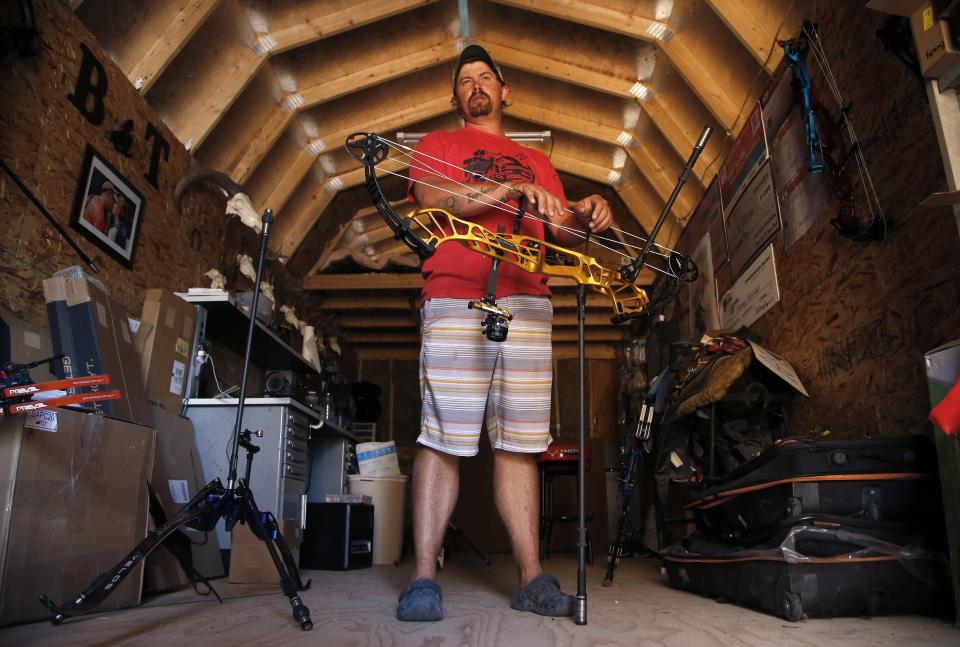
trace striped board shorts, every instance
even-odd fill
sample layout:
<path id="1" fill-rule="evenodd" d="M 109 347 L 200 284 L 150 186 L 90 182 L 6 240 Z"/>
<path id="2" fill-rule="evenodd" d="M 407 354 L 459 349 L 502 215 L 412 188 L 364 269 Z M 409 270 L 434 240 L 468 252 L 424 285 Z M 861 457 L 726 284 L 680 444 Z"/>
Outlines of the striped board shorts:
<path id="1" fill-rule="evenodd" d="M 422 330 L 420 362 L 420 382 L 422 403 L 421 428 L 417 443 L 445 453 L 460 456 L 475 456 L 479 450 L 479 439 L 484 419 L 492 449 L 539 454 L 553 441 L 549 431 L 552 381 L 552 306 L 547 296 L 513 295 L 498 299 L 498 305 L 507 308 L 513 316 L 505 342 L 493 342 L 486 339 L 480 329 L 485 313 L 468 308 L 469 299 L 436 298 L 426 301 L 421 308 Z"/>

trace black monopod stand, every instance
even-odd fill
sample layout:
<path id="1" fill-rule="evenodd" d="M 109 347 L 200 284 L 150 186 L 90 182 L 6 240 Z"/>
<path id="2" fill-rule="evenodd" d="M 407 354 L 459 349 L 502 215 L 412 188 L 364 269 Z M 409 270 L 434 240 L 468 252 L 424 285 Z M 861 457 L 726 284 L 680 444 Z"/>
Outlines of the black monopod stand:
<path id="1" fill-rule="evenodd" d="M 40 597 L 41 602 L 54 614 L 51 620 L 56 626 L 66 618 L 89 612 L 113 592 L 123 579 L 155 549 L 182 527 L 208 532 L 213 531 L 219 520 L 223 517 L 228 533 L 237 523 L 248 524 L 253 534 L 264 542 L 278 573 L 282 590 L 289 600 L 294 618 L 305 632 L 313 628 L 309 610 L 301 601 L 298 592 L 309 588 L 310 582 L 303 584 L 289 547 L 280 533 L 274 514 L 259 511 L 249 486 L 252 457 L 260 449 L 251 442 L 252 433 L 241 428 L 262 272 L 273 213 L 269 209 L 264 212 L 259 256 L 247 334 L 236 419 L 232 437 L 232 446 L 227 488 L 218 477 L 210 482 L 167 522 L 149 533 L 133 550 L 110 570 L 96 577 L 90 585 L 74 599 L 59 606 L 45 595 Z M 237 479 L 237 463 L 240 446 L 246 450 L 245 478 Z"/>
<path id="2" fill-rule="evenodd" d="M 586 287 L 582 282 L 577 287 L 578 372 L 579 420 L 577 477 L 578 491 L 578 524 L 577 528 L 578 546 L 578 569 L 575 620 L 576 625 L 587 625 L 586 558 L 587 545 L 586 534 L 586 498 L 585 485 L 586 481 L 585 456 L 586 432 L 586 377 L 585 332 Z M 587 229 L 584 247 L 588 251 L 591 230 Z"/>

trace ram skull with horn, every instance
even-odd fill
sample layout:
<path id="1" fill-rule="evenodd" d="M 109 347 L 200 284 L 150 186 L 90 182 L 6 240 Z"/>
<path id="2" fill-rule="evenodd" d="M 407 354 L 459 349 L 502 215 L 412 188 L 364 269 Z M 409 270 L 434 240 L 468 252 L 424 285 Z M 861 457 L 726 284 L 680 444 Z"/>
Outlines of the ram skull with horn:
<path id="1" fill-rule="evenodd" d="M 177 183 L 174 193 L 174 200 L 177 210 L 182 212 L 181 201 L 184 193 L 194 184 L 202 182 L 210 182 L 218 186 L 228 198 L 225 211 L 228 216 L 238 216 L 243 224 L 252 228 L 259 234 L 262 228 L 261 217 L 257 212 L 243 187 L 222 172 L 210 169 L 201 169 L 186 174 Z"/>

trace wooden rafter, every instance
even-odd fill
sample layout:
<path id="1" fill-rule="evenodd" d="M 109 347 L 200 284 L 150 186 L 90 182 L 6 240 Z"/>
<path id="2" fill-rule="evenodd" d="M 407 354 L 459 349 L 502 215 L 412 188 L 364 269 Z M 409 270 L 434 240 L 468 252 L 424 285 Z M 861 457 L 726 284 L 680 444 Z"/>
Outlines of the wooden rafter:
<path id="1" fill-rule="evenodd" d="M 146 94 L 170 63 L 199 28 L 216 8 L 221 0 L 181 0 L 181 5 L 166 27 L 126 74 L 132 84 L 137 85 L 138 79 L 143 79 L 139 89 L 142 94 Z M 80 2 L 74 2 L 78 7 Z"/>
<path id="2" fill-rule="evenodd" d="M 684 122 L 672 108 L 670 102 L 655 94 L 647 100 L 641 102 L 641 106 L 683 160 L 688 159 L 696 142 L 696 135 L 691 137 L 688 133 L 697 133 L 707 124 Z M 710 167 L 710 161 L 707 155 L 700 155 L 694 169 L 703 186 L 707 186 L 718 169 Z M 715 132 L 711 142 L 725 139 L 725 132 Z"/>
<path id="3" fill-rule="evenodd" d="M 605 74 L 583 67 L 561 62 L 549 57 L 497 44 L 483 42 L 495 60 L 501 64 L 626 99 L 638 100 L 631 90 L 637 82 Z M 654 93 L 638 103 L 682 159 L 686 159 L 695 142 L 687 136 L 683 125 L 677 122 L 677 115 L 669 109 L 669 103 Z M 699 177 L 706 176 L 708 162 L 704 157 L 697 161 L 696 170 Z"/>
<path id="4" fill-rule="evenodd" d="M 637 81 L 612 76 L 584 67 L 562 62 L 550 57 L 539 54 L 485 41 L 480 41 L 498 64 L 508 66 L 527 71 L 546 77 L 627 99 L 636 99 L 631 90 Z"/>
<path id="5" fill-rule="evenodd" d="M 238 55 L 238 59 L 228 70 L 217 87 L 206 93 L 203 101 L 199 102 L 188 112 L 177 115 L 176 125 L 171 127 L 180 140 L 185 143 L 190 142 L 192 149 L 199 148 L 229 108 L 258 72 L 267 59 L 267 55 L 258 55 L 248 48 L 243 48 Z"/>
<path id="6" fill-rule="evenodd" d="M 556 169 L 561 172 L 567 173 L 588 179 L 609 186 L 614 186 L 610 176 L 612 169 L 608 167 L 603 166 L 584 161 L 572 156 L 568 156 L 558 152 L 554 152 L 551 156 L 551 161 Z"/>
<path id="7" fill-rule="evenodd" d="M 574 133 L 592 139 L 606 143 L 615 145 L 623 129 L 607 125 L 582 116 L 564 113 L 538 106 L 534 104 L 520 101 L 513 101 L 507 111 L 510 116 Z"/>
<path id="8" fill-rule="evenodd" d="M 300 246 L 306 236 L 319 220 L 335 196 L 336 191 L 359 185 L 364 182 L 364 169 L 362 167 L 328 179 L 330 186 L 325 186 L 323 191 L 317 191 L 303 211 L 296 213 L 284 213 L 282 219 L 278 217 L 278 224 L 283 223 L 282 234 L 282 242 L 278 250 L 285 257 L 291 257 Z M 400 172 L 409 164 L 401 159 L 391 164 L 390 171 Z"/>
<path id="9" fill-rule="evenodd" d="M 346 8 L 319 15 L 313 15 L 307 19 L 289 27 L 271 32 L 267 38 L 274 43 L 272 51 L 277 53 L 305 45 L 312 42 L 413 9 L 433 3 L 438 0 L 368 0 L 364 2 L 348 3 Z"/>
<path id="10" fill-rule="evenodd" d="M 653 152 L 642 138 L 632 146 L 626 148 L 626 152 L 640 170 L 648 179 L 658 195 L 665 203 L 674 189 L 682 168 L 683 163 L 676 160 L 667 160 Z M 678 196 L 674 204 L 674 211 L 683 217 L 689 217 L 698 204 L 703 193 L 703 188 L 699 184 L 699 179 L 693 178 L 686 183 L 685 188 Z"/>
<path id="11" fill-rule="evenodd" d="M 641 178 L 634 181 L 625 183 L 618 191 L 618 195 L 634 214 L 642 213 L 645 221 L 644 228 L 648 232 L 654 227 L 663 205 L 657 206 L 657 202 L 648 185 Z M 660 245 L 672 248 L 678 239 L 683 227 L 674 217 L 667 217 L 655 241 Z M 643 272 L 652 272 L 650 269 Z"/>
<path id="12" fill-rule="evenodd" d="M 369 213 L 376 214 L 376 207 L 369 207 L 357 211 L 352 219 L 341 227 L 325 246 L 318 259 L 305 275 L 313 275 L 323 270 L 329 262 L 331 256 L 344 241 L 344 247 L 359 247 L 394 236 L 389 226 L 377 215 L 375 225 L 364 231 L 362 239 L 356 236 L 356 221 Z M 405 200 L 390 203 L 395 207 L 405 203 Z"/>
<path id="13" fill-rule="evenodd" d="M 688 46 L 688 39 L 709 39 L 716 35 L 677 33 L 666 23 L 582 0 L 492 0 L 500 3 L 591 26 L 604 30 L 654 42 L 664 51 L 670 61 L 712 113 L 727 130 L 733 131 L 740 115 L 740 101 L 728 95 L 728 89 L 717 83 L 710 71 Z M 723 61 L 725 57 L 719 49 L 723 45 L 717 45 L 716 61 Z"/>
<path id="14" fill-rule="evenodd" d="M 281 214 L 277 217 L 272 238 L 275 242 L 270 246 L 280 257 L 291 258 L 302 242 L 304 238 L 319 218 L 324 209 L 334 200 L 337 190 L 323 182 L 323 184 L 317 184 L 311 197 L 307 208 L 300 212 L 295 214 L 287 212 Z"/>
<path id="15" fill-rule="evenodd" d="M 647 233 L 653 228 L 660 213 L 663 209 L 663 203 L 644 179 L 640 178 L 626 179 L 623 184 L 617 189 L 617 193 L 626 206 L 637 219 Z"/>
<path id="16" fill-rule="evenodd" d="M 773 74 L 783 57 L 783 50 L 774 43 L 776 38 L 786 38 L 783 34 L 778 36 L 777 32 L 780 24 L 789 27 L 784 22 L 785 16 L 779 15 L 768 0 L 706 0 L 710 7 L 752 55 L 764 68 L 768 74 Z M 788 27 L 785 31 L 788 37 L 793 32 Z"/>
<path id="17" fill-rule="evenodd" d="M 456 58 L 459 54 L 457 40 L 452 40 L 442 44 L 435 45 L 401 56 L 387 60 L 382 63 L 299 90 L 304 102 L 300 109 L 305 109 L 387 81 L 423 70 Z"/>
<path id="18" fill-rule="evenodd" d="M 623 34 L 635 38 L 650 41 L 657 41 L 657 34 L 672 30 L 667 23 L 629 13 L 583 0 L 492 0 L 494 2 L 587 25 L 604 30 Z"/>
<path id="19" fill-rule="evenodd" d="M 389 60 L 383 63 L 309 87 L 301 89 L 299 93 L 303 103 L 294 110 L 285 110 L 279 105 L 244 150 L 242 156 L 230 170 L 231 177 L 242 184 L 261 162 L 297 113 L 326 102 L 447 61 L 457 56 L 457 43 L 453 40 L 447 43 L 426 48 L 405 56 Z"/>
<path id="20" fill-rule="evenodd" d="M 668 41 L 660 45 L 672 64 L 712 114 L 726 130 L 734 132 L 738 122 L 742 121 L 740 107 L 741 102 L 730 96 L 728 89 L 717 83 L 700 58 L 690 50 L 687 44 L 688 39 L 700 37 L 692 35 L 678 34 Z"/>
<path id="21" fill-rule="evenodd" d="M 268 118 L 263 122 L 242 152 L 239 158 L 229 169 L 228 174 L 236 181 L 241 184 L 245 183 L 269 151 L 296 116 L 296 112 L 277 105 L 273 110 Z"/>
<path id="22" fill-rule="evenodd" d="M 340 227 L 338 231 L 325 246 L 323 250 L 315 263 L 307 273 L 307 275 L 312 275 L 326 267 L 332 253 L 336 250 L 338 245 L 350 228 L 350 223 L 346 223 Z"/>
<path id="23" fill-rule="evenodd" d="M 434 117 L 450 110 L 449 96 L 400 109 L 383 115 L 365 125 L 365 130 L 373 132 L 384 132 L 394 130 L 406 124 L 414 123 Z M 315 157 L 304 148 L 298 155 L 263 204 L 269 206 L 279 213 L 297 187 L 301 183 L 315 161 Z M 346 129 L 323 136 L 322 141 L 340 147 L 348 136 L 357 130 L 351 127 Z"/>

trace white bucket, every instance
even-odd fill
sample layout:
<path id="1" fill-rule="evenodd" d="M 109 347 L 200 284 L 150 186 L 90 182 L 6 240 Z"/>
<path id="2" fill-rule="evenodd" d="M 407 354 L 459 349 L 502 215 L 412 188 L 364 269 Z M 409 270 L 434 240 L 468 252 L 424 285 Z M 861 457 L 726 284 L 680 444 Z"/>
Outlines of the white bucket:
<path id="1" fill-rule="evenodd" d="M 373 476 L 349 475 L 349 493 L 367 495 L 371 496 L 374 508 L 373 564 L 390 564 L 398 561 L 401 555 L 403 537 L 406 476 Z"/>

